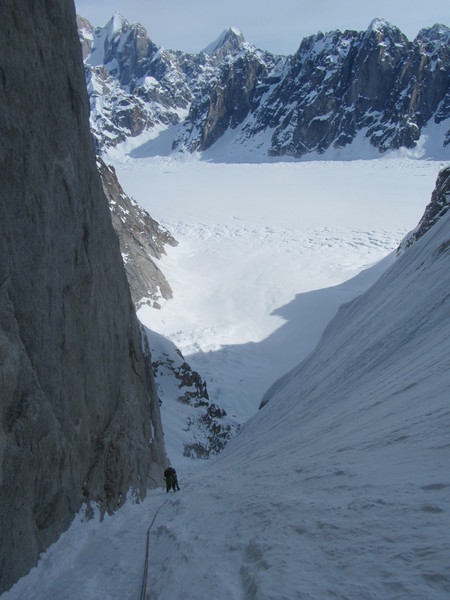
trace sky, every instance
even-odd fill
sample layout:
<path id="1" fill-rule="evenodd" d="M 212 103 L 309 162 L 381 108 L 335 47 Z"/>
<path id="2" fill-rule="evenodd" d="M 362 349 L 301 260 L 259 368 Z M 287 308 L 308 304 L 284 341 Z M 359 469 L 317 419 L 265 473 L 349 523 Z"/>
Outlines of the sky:
<path id="1" fill-rule="evenodd" d="M 218 2 L 211 0 L 166 0 L 158 2 L 154 0 L 75 0 L 77 13 L 85 17 L 95 26 L 104 26 L 116 10 L 129 21 L 142 23 L 153 43 L 169 48 L 189 52 L 199 52 L 218 37 L 225 30 L 232 26 L 240 29 L 247 41 L 264 50 L 279 54 L 293 54 L 304 37 L 322 31 L 353 29 L 365 31 L 373 18 L 380 17 L 397 26 L 412 40 L 420 29 L 438 23 L 450 26 L 450 5 L 442 0 L 380 0 L 366 3 L 359 0 L 259 0 L 230 0 Z"/>

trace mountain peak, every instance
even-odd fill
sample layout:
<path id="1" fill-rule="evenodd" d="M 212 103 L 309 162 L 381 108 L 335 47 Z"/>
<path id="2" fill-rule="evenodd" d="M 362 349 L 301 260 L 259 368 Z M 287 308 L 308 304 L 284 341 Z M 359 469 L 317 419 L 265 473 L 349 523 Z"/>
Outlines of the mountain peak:
<path id="1" fill-rule="evenodd" d="M 209 55 L 214 54 L 220 50 L 225 49 L 229 51 L 233 51 L 238 49 L 245 40 L 243 35 L 240 30 L 235 27 L 230 27 L 230 28 L 222 32 L 222 34 L 213 42 L 206 47 L 202 52 Z"/>
<path id="2" fill-rule="evenodd" d="M 407 41 L 406 37 L 399 28 L 382 18 L 375 18 L 370 23 L 364 36 L 366 40 L 375 38 L 379 43 L 389 38 L 394 41 L 399 43 L 403 43 Z"/>
<path id="3" fill-rule="evenodd" d="M 377 33 L 382 33 L 387 29 L 393 28 L 391 27 L 393 26 L 384 19 L 379 17 L 373 19 L 369 25 L 368 29 L 368 33 L 369 32 L 373 31 Z"/>
<path id="4" fill-rule="evenodd" d="M 450 28 L 442 24 L 437 23 L 432 26 L 424 28 L 420 30 L 417 36 L 417 40 L 424 41 L 424 40 L 439 41 L 443 41 L 444 43 L 448 43 L 450 39 Z"/>
<path id="5" fill-rule="evenodd" d="M 123 26 L 128 24 L 128 22 L 119 12 L 115 12 L 111 18 L 108 22 L 105 27 L 110 35 L 113 35 L 123 29 Z"/>

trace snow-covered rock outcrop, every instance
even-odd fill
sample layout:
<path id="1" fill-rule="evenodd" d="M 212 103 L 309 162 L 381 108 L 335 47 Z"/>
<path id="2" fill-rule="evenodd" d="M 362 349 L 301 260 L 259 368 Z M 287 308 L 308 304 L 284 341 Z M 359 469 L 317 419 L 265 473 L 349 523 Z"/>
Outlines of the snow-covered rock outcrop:
<path id="1" fill-rule="evenodd" d="M 83 503 L 100 506 L 100 512 L 113 511 L 123 504 L 129 494 L 141 499 L 155 480 L 161 482 L 166 460 L 158 400 L 151 371 L 150 356 L 132 304 L 118 243 L 97 169 L 89 126 L 89 106 L 72 0 L 41 4 L 38 9 L 32 0 L 17 2 L 7 1 L 0 4 L 2 66 L 0 70 L 0 495 L 0 527 L 2 543 L 0 553 L 1 593 L 35 564 L 40 553 L 66 529 Z"/>
<path id="2" fill-rule="evenodd" d="M 303 156 L 313 152 L 322 154 L 329 149 L 342 150 L 360 136 L 367 146 L 382 153 L 388 150 L 416 147 L 424 127 L 433 122 L 438 125 L 450 117 L 447 110 L 441 111 L 449 92 L 450 56 L 449 48 L 450 30 L 440 26 L 421 31 L 412 43 L 397 28 L 378 18 L 372 22 L 366 32 L 338 31 L 312 36 L 303 40 L 279 85 L 275 86 L 253 117 L 246 130 L 249 136 L 268 128 L 272 133 L 269 153 L 274 156 Z M 448 121 L 441 133 L 441 148 L 449 126 Z"/>
<path id="3" fill-rule="evenodd" d="M 194 459 L 207 459 L 219 453 L 230 439 L 234 437 L 239 429 L 235 419 L 229 418 L 225 410 L 210 400 L 205 380 L 188 364 L 180 351 L 171 341 L 145 328 L 152 357 L 153 373 L 161 403 L 161 410 L 166 438 L 168 457 L 181 455 Z"/>
<path id="4" fill-rule="evenodd" d="M 98 168 L 102 181 L 103 189 L 110 207 L 113 226 L 119 238 L 122 256 L 134 304 L 137 308 L 143 304 L 149 304 L 155 308 L 160 308 L 159 302 L 162 298 L 166 300 L 172 298 L 172 290 L 164 275 L 156 264 L 154 259 L 159 259 L 166 254 L 165 245 L 176 246 L 177 242 L 169 232 L 160 225 L 144 210 L 138 206 L 136 202 L 125 193 L 118 180 L 114 167 L 108 165 L 100 158 L 98 162 Z"/>
<path id="5" fill-rule="evenodd" d="M 144 28 L 138 24 L 131 24 L 116 13 L 104 28 L 88 29 L 85 19 L 78 17 L 79 35 L 83 49 L 90 46 L 91 51 L 85 58 L 86 79 L 91 107 L 91 127 L 98 149 L 114 146 L 131 136 L 136 136 L 147 130 L 155 128 L 163 128 L 179 123 L 181 118 L 186 112 L 192 97 L 185 73 L 194 68 L 190 57 L 158 48 L 149 39 Z"/>
<path id="6" fill-rule="evenodd" d="M 406 148 L 417 156 L 442 154 L 450 139 L 450 30 L 444 24 L 422 29 L 412 42 L 398 28 L 381 19 L 374 19 L 366 31 L 333 31 L 304 38 L 294 56 L 274 56 L 247 43 L 239 30 L 231 28 L 198 55 L 189 54 L 155 47 L 140 24 L 131 24 L 117 13 L 105 27 L 95 29 L 79 18 L 79 33 L 85 58 L 87 82 L 91 104 L 91 126 L 99 149 L 105 149 L 144 132 L 152 132 L 153 138 L 162 130 L 172 127 L 166 135 L 165 148 L 185 152 L 205 151 L 221 141 L 226 144 L 229 155 L 268 157 L 306 157 L 313 154 L 348 157 L 353 153 L 373 156 L 391 150 Z"/>
<path id="7" fill-rule="evenodd" d="M 436 223 L 445 215 L 450 208 L 450 166 L 440 172 L 436 182 L 436 186 L 433 192 L 431 200 L 424 213 L 417 227 L 405 237 L 399 248 L 399 252 L 403 251 L 414 243 L 419 239 Z"/>

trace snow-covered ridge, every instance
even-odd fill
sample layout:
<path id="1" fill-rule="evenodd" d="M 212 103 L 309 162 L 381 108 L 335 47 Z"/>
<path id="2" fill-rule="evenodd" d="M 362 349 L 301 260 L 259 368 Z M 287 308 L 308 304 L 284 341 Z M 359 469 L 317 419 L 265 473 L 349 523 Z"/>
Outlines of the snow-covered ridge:
<path id="1" fill-rule="evenodd" d="M 257 157 L 259 161 L 283 157 L 315 157 L 335 153 L 357 159 L 371 151 L 374 155 L 404 148 L 417 157 L 445 158 L 450 138 L 450 103 L 448 88 L 450 72 L 449 28 L 439 24 L 421 30 L 414 41 L 409 41 L 398 28 L 379 18 L 373 20 L 366 31 L 335 31 L 304 38 L 294 56 L 274 56 L 247 43 L 239 30 L 231 27 L 197 56 L 154 46 L 143 27 L 115 15 L 105 27 L 90 31 L 84 20 L 79 29 L 84 49 L 91 45 L 91 53 L 86 59 L 86 70 L 92 110 L 91 123 L 99 150 L 105 150 L 131 139 L 136 147 L 142 146 L 139 136 L 143 134 L 154 139 L 153 144 L 138 149 L 140 156 L 176 152 L 202 152 L 215 147 L 222 154 L 226 144 L 228 156 Z"/>
<path id="2" fill-rule="evenodd" d="M 203 53 L 208 55 L 213 54 L 226 45 L 227 45 L 229 49 L 235 48 L 245 41 L 243 35 L 241 31 L 234 27 L 230 27 L 229 29 L 224 31 L 214 42 L 210 43 L 207 47 L 203 49 Z"/>

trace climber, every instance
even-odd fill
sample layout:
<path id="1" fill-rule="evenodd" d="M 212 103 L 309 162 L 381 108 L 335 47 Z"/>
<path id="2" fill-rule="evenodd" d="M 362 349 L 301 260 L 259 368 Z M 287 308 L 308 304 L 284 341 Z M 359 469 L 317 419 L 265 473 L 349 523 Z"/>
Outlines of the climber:
<path id="1" fill-rule="evenodd" d="M 180 489 L 177 478 L 176 470 L 171 466 L 170 466 L 165 470 L 164 475 L 164 476 L 166 483 L 166 490 L 167 494 L 172 488 L 174 490 L 172 491 L 180 490 Z"/>

